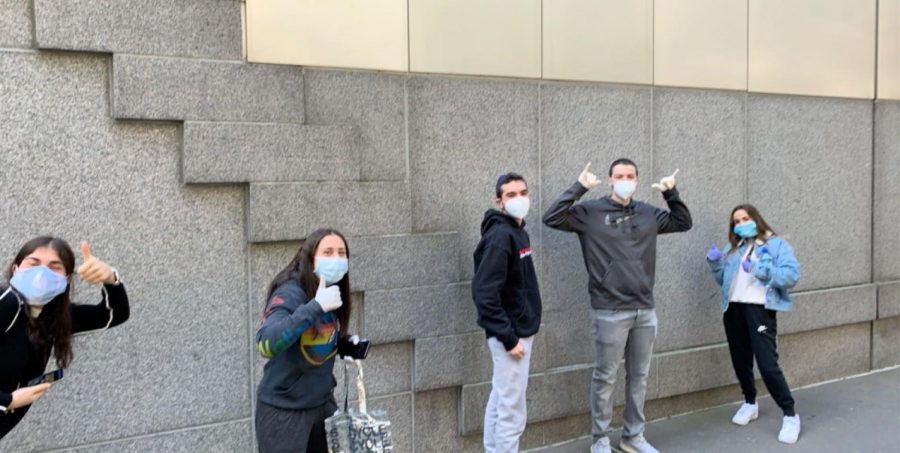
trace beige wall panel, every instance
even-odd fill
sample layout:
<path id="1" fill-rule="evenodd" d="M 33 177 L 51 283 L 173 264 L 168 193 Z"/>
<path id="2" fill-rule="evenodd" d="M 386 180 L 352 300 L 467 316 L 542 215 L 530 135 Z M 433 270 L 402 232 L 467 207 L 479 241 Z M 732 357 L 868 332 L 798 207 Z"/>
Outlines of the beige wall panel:
<path id="1" fill-rule="evenodd" d="M 255 62 L 404 71 L 408 71 L 407 24 L 407 0 L 247 0 L 247 20 L 248 60 Z"/>
<path id="2" fill-rule="evenodd" d="M 879 0 L 878 13 L 879 18 L 878 29 L 878 98 L 900 100 L 900 0 Z"/>
<path id="3" fill-rule="evenodd" d="M 740 90 L 747 90 L 747 0 L 655 0 L 654 23 L 654 81 L 655 85 Z"/>
<path id="4" fill-rule="evenodd" d="M 652 0 L 545 0 L 543 6 L 543 76 L 547 79 L 579 80 L 624 83 L 651 84 L 653 75 L 653 17 Z"/>
<path id="5" fill-rule="evenodd" d="M 749 7 L 749 67 L 748 86 L 750 91 L 758 92 L 860 98 L 874 98 L 876 0 L 751 0 Z"/>
<path id="6" fill-rule="evenodd" d="M 541 57 L 540 0 L 409 0 L 410 71 L 425 72 L 541 78 Z"/>

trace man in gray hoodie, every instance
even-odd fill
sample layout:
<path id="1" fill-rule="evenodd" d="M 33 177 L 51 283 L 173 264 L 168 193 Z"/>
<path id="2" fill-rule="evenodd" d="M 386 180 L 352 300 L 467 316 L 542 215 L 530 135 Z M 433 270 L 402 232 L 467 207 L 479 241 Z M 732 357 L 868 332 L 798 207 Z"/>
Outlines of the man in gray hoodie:
<path id="1" fill-rule="evenodd" d="M 675 186 L 676 172 L 651 186 L 660 190 L 669 207 L 669 211 L 632 199 L 638 180 L 637 165 L 629 159 L 618 159 L 610 166 L 608 183 L 613 193 L 599 199 L 576 202 L 592 188 L 601 184 L 600 179 L 590 171 L 589 162 L 576 182 L 549 207 L 542 220 L 549 227 L 578 234 L 589 279 L 589 291 L 592 309 L 592 327 L 595 344 L 595 361 L 591 389 L 592 432 L 593 438 L 592 453 L 606 453 L 611 451 L 609 436 L 613 405 L 612 395 L 619 364 L 624 354 L 627 380 L 624 419 L 625 425 L 620 448 L 627 452 L 653 453 L 657 451 L 643 436 L 645 421 L 643 410 L 647 378 L 657 327 L 653 292 L 656 256 L 656 242 L 658 234 L 684 232 L 692 227 L 692 219 Z"/>

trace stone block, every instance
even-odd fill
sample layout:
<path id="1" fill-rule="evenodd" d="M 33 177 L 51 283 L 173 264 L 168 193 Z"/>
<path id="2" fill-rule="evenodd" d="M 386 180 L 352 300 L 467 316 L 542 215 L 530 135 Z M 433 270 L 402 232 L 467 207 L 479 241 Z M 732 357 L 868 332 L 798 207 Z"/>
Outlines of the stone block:
<path id="1" fill-rule="evenodd" d="M 285 66 L 253 64 L 231 61 L 218 61 L 182 58 L 113 54 L 112 115 L 118 119 L 187 120 L 302 123 L 304 119 L 303 108 L 303 79 L 301 68 Z"/>
<path id="2" fill-rule="evenodd" d="M 34 0 L 34 7 L 37 44 L 39 48 L 94 52 L 181 56 L 236 60 L 241 60 L 241 6 L 236 2 L 213 0 L 192 0 L 188 2 L 173 0 L 159 0 L 152 2 L 133 0 L 94 0 L 86 2 L 74 2 L 63 0 Z"/>
<path id="3" fill-rule="evenodd" d="M 872 200 L 872 106 L 870 101 L 824 98 L 751 94 L 748 101 L 749 155 L 748 162 L 749 198 L 773 229 L 791 244 L 802 267 L 802 276 L 797 290 L 828 288 L 869 282 L 871 278 Z M 832 236 L 838 231 L 841 239 L 823 246 L 820 238 Z M 846 181 L 846 184 L 830 185 L 824 181 Z"/>
<path id="4" fill-rule="evenodd" d="M 307 126 L 294 124 L 197 122 L 189 121 L 184 123 L 182 153 L 182 178 L 185 183 L 276 182 L 303 181 L 335 181 L 358 180 L 360 169 L 354 145 L 354 133 L 349 126 Z"/>
<path id="5" fill-rule="evenodd" d="M 874 320 L 877 312 L 876 291 L 876 285 L 862 285 L 858 286 L 797 293 L 793 295 L 795 307 L 793 311 L 778 314 L 778 333 L 782 335 L 805 331 L 809 331 Z"/>
<path id="6" fill-rule="evenodd" d="M 53 449 L 112 441 L 251 416 L 247 324 L 247 263 L 243 191 L 234 187 L 184 187 L 178 179 L 179 131 L 175 123 L 113 122 L 108 114 L 109 60 L 106 56 L 49 52 L 3 52 L 0 67 L 5 82 L 0 83 L 0 166 L 6 178 L 16 178 L 16 194 L 0 203 L 0 238 L 7 247 L 1 260 L 8 263 L 20 244 L 44 231 L 61 236 L 76 246 L 81 239 L 89 240 L 95 255 L 119 269 L 131 298 L 131 320 L 113 330 L 78 338 L 74 345 L 75 359 L 65 378 L 2 443 L 12 451 Z M 78 283 L 73 300 L 80 303 L 99 303 L 99 289 Z M 98 382 L 108 391 L 98 392 Z"/>
<path id="7" fill-rule="evenodd" d="M 414 405 L 415 422 L 414 433 L 415 451 L 428 452 L 445 452 L 474 453 L 483 451 L 482 436 L 474 435 L 464 437 L 459 435 L 459 414 L 460 388 L 446 388 L 445 389 L 417 392 L 415 396 Z"/>
<path id="8" fill-rule="evenodd" d="M 351 256 L 354 275 L 353 289 L 366 290 L 411 287 L 454 283 L 459 281 L 459 266 L 455 249 L 458 242 L 456 233 L 436 233 L 428 234 L 361 237 L 352 239 Z"/>
<path id="9" fill-rule="evenodd" d="M 882 283 L 878 284 L 877 296 L 878 304 L 878 318 L 886 318 L 900 315 L 900 282 L 892 282 L 890 283 Z"/>
<path id="10" fill-rule="evenodd" d="M 627 157 L 635 161 L 643 175 L 651 175 L 651 90 L 647 88 L 617 87 L 597 85 L 545 84 L 541 86 L 541 153 L 540 157 L 541 183 L 541 199 L 539 204 L 537 222 L 557 197 L 575 182 L 586 163 L 592 162 L 592 171 L 605 181 L 609 164 L 619 157 Z M 542 292 L 545 309 L 549 310 L 581 303 L 589 304 L 587 275 L 576 235 L 554 230 L 541 224 L 542 257 Z M 586 195 L 584 199 L 598 198 L 611 192 L 604 183 Z M 651 193 L 648 180 L 641 184 L 634 196 L 638 199 L 646 199 Z"/>
<path id="11" fill-rule="evenodd" d="M 150 436 L 76 448 L 68 451 L 84 453 L 138 453 L 152 451 L 181 452 L 210 451 L 253 451 L 256 443 L 252 429 L 253 420 L 242 419 L 234 422 L 180 431 L 158 433 Z"/>
<path id="12" fill-rule="evenodd" d="M 900 365 L 900 316 L 895 316 L 890 318 L 880 319 L 873 322 L 872 341 L 872 360 L 871 369 L 877 369 Z"/>
<path id="13" fill-rule="evenodd" d="M 397 342 L 399 343 L 372 344 L 367 358 L 363 362 L 363 372 L 367 398 L 369 398 L 411 391 L 413 347 L 413 342 Z M 334 373 L 337 383 L 335 390 L 335 399 L 342 403 L 344 396 L 344 367 L 342 361 L 338 360 L 335 364 Z M 356 376 L 357 370 L 355 365 L 349 364 L 348 368 L 349 378 L 349 399 L 357 400 Z"/>
<path id="14" fill-rule="evenodd" d="M 417 391 L 453 386 L 489 382 L 492 377 L 492 361 L 483 330 L 467 334 L 420 338 L 416 340 L 415 353 L 415 387 Z M 529 366 L 530 373 L 539 373 L 547 370 L 548 355 L 553 354 L 548 349 L 547 339 L 539 334 L 534 337 L 531 360 Z"/>
<path id="15" fill-rule="evenodd" d="M 416 339 L 414 366 L 415 373 L 414 384 L 415 391 L 419 391 L 491 381 L 492 365 L 491 357 L 483 331 L 467 334 L 424 338 Z"/>
<path id="16" fill-rule="evenodd" d="M 472 254 L 480 238 L 480 225 L 486 210 L 494 207 L 496 181 L 499 175 L 511 171 L 522 174 L 528 182 L 534 208 L 526 218 L 533 248 L 538 252 L 532 257 L 539 257 L 539 201 L 535 196 L 540 193 L 538 166 L 538 85 L 534 83 L 468 79 L 417 77 L 409 80 L 409 113 L 410 185 L 412 189 L 413 229 L 417 232 L 453 230 L 459 232 L 459 241 L 455 246 L 464 279 L 472 278 Z"/>
<path id="17" fill-rule="evenodd" d="M 877 101 L 875 105 L 874 176 L 874 185 L 873 266 L 874 280 L 879 281 L 900 279 L 900 215 L 900 182 L 896 177 L 900 172 L 900 108 L 900 101 Z"/>
<path id="18" fill-rule="evenodd" d="M 345 124 L 354 126 L 359 135 L 358 149 L 361 178 L 365 180 L 403 180 L 407 177 L 406 78 L 402 76 L 371 72 L 331 71 L 306 69 L 304 73 L 306 88 L 306 123 L 324 125 Z"/>
<path id="19" fill-rule="evenodd" d="M 247 224 L 249 239 L 254 242 L 267 242 L 301 239 L 318 228 L 327 227 L 336 229 L 346 236 L 361 236 L 410 233 L 410 210 L 408 185 L 402 182 L 311 182 L 307 183 L 251 183 L 249 191 Z"/>
<path id="20" fill-rule="evenodd" d="M 658 397 L 665 397 L 708 389 L 730 384 L 736 381 L 727 345 L 717 345 L 713 346 L 664 354 L 657 356 L 659 387 Z"/>
<path id="21" fill-rule="evenodd" d="M 546 348 L 547 367 L 551 369 L 584 364 L 592 364 L 594 360 L 594 343 L 592 330 L 591 311 L 589 304 L 580 302 L 572 306 L 552 311 L 547 311 L 543 313 L 541 329 L 538 334 Z"/>
<path id="22" fill-rule="evenodd" d="M 452 284 L 385 290 L 366 291 L 366 311 L 364 317 L 364 333 L 372 342 L 386 342 L 408 340 L 425 337 L 459 334 L 479 331 L 480 327 L 476 324 L 477 314 L 471 295 L 471 288 L 469 284 Z"/>
<path id="23" fill-rule="evenodd" d="M 784 336 L 779 338 L 779 363 L 785 374 L 788 384 L 793 388 L 863 373 L 870 370 L 871 336 L 871 321 Z"/>
<path id="24" fill-rule="evenodd" d="M 415 422 L 413 416 L 413 397 L 411 393 L 401 394 L 370 399 L 367 403 L 369 409 L 386 411 L 391 422 L 391 434 L 395 452 L 409 452 L 414 451 L 414 428 Z"/>
<path id="25" fill-rule="evenodd" d="M 647 170 L 641 184 L 646 187 L 678 169 L 677 187 L 693 218 L 693 227 L 689 232 L 659 236 L 658 243 L 654 294 L 659 322 L 659 331 L 655 346 L 656 351 L 667 351 L 724 341 L 721 325 L 719 288 L 712 277 L 705 256 L 712 242 L 722 248 L 727 241 L 729 213 L 745 199 L 746 180 L 745 163 L 745 93 L 666 89 L 655 89 L 653 104 L 653 168 Z M 661 195 L 655 189 L 644 192 L 651 195 L 649 201 L 665 210 L 667 206 Z"/>
<path id="26" fill-rule="evenodd" d="M 32 28 L 33 12 L 30 6 L 31 2 L 27 0 L 0 0 L 0 48 L 4 47 L 15 48 L 28 48 L 32 47 L 34 38 Z"/>

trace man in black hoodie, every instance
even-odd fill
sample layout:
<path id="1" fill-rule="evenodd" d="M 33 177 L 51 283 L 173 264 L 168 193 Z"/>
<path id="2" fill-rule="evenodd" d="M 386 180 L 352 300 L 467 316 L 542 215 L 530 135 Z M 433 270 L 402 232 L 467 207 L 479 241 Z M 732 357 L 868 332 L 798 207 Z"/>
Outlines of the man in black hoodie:
<path id="1" fill-rule="evenodd" d="M 474 253 L 474 274 L 472 282 L 472 295 L 478 314 L 478 323 L 485 331 L 493 362 L 492 388 L 486 410 L 484 422 L 484 446 L 486 453 L 515 453 L 526 423 L 526 392 L 533 337 L 537 332 L 540 324 L 542 307 L 536 274 L 533 263 L 529 237 L 524 228 L 530 201 L 527 185 L 523 177 L 513 172 L 499 176 L 495 187 L 497 208 L 486 211 L 481 227 L 482 237 Z"/>
<path id="2" fill-rule="evenodd" d="M 620 448 L 626 452 L 653 453 L 658 451 L 643 437 L 645 420 L 643 411 L 646 383 L 657 327 L 653 292 L 656 256 L 656 242 L 658 234 L 681 232 L 691 229 L 692 219 L 675 186 L 676 171 L 652 186 L 661 191 L 670 211 L 631 199 L 639 181 L 636 164 L 628 159 L 618 159 L 610 165 L 608 182 L 613 193 L 599 199 L 576 202 L 590 189 L 601 184 L 600 179 L 590 171 L 590 162 L 584 169 L 576 182 L 554 202 L 544 215 L 543 221 L 549 227 L 578 234 L 588 275 L 595 349 L 595 366 L 592 377 L 591 394 L 593 453 L 609 453 L 611 449 L 608 437 L 613 407 L 612 394 L 618 368 L 624 354 L 626 371 L 626 404 L 623 416 L 625 424 Z"/>

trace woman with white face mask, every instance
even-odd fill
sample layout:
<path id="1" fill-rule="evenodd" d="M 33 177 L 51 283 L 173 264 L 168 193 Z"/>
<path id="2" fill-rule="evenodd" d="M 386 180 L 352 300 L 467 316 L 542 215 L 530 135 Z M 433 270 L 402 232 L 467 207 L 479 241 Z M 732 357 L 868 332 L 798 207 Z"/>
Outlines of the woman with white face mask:
<path id="1" fill-rule="evenodd" d="M 70 303 L 72 276 L 76 271 L 74 253 L 66 241 L 52 237 L 38 237 L 27 242 L 19 251 L 9 269 L 9 285 L 0 289 L 0 438 L 6 435 L 24 417 L 31 405 L 47 392 L 51 384 L 28 385 L 29 381 L 42 376 L 52 352 L 58 368 L 65 369 L 73 360 L 72 343 L 73 334 L 117 326 L 129 318 L 129 305 L 127 295 L 114 268 L 92 256 L 87 241 L 81 243 L 84 262 L 77 270 L 78 275 L 89 284 L 102 284 L 102 300 L 97 305 L 75 305 Z"/>
<path id="2" fill-rule="evenodd" d="M 728 236 L 729 242 L 721 252 L 713 243 L 706 256 L 715 280 L 721 287 L 721 306 L 725 331 L 734 370 L 746 400 L 731 420 L 742 427 L 757 418 L 759 413 L 757 402 L 753 364 L 755 358 L 767 389 L 783 412 L 783 425 L 778 437 L 780 442 L 792 444 L 797 441 L 800 431 L 800 419 L 795 410 L 792 395 L 778 362 L 776 313 L 790 311 L 794 305 L 788 290 L 796 285 L 800 277 L 800 266 L 789 244 L 775 234 L 754 206 L 745 203 L 734 208 L 731 213 Z"/>
<path id="3" fill-rule="evenodd" d="M 351 306 L 349 275 L 349 251 L 344 236 L 332 229 L 319 229 L 308 236 L 292 261 L 274 279 L 269 287 L 268 302 L 256 335 L 258 352 L 268 360 L 258 387 L 255 423 L 259 452 L 328 452 L 323 421 L 337 410 L 333 392 L 335 381 L 332 373 L 339 344 L 358 341 L 358 337 L 347 335 Z"/>

